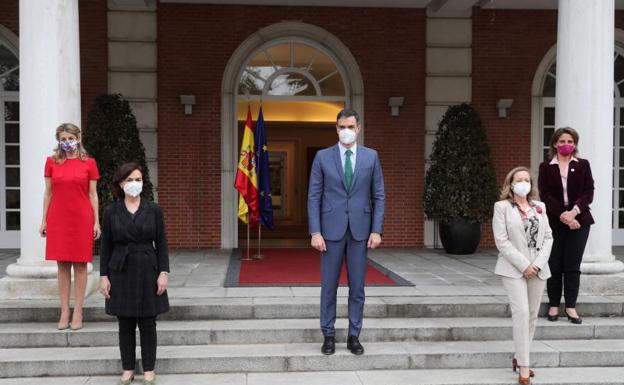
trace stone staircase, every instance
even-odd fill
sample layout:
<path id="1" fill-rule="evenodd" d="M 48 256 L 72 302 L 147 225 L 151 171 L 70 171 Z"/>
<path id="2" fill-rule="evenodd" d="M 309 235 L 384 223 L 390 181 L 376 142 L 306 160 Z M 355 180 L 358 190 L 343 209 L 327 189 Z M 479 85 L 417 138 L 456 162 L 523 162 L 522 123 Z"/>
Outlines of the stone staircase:
<path id="1" fill-rule="evenodd" d="M 172 299 L 172 310 L 158 320 L 159 344 L 157 370 L 160 384 L 371 384 L 513 384 L 517 379 L 509 367 L 513 348 L 508 304 L 503 296 L 429 297 L 395 297 L 368 297 L 362 341 L 367 352 L 362 356 L 354 356 L 345 349 L 346 298 L 339 298 L 337 352 L 332 357 L 320 354 L 321 335 L 318 326 L 318 298 L 269 297 Z M 93 300 L 85 309 L 85 328 L 76 332 L 55 330 L 58 311 L 54 302 L 0 302 L 0 384 L 96 384 L 115 383 L 115 376 L 121 371 L 115 321 L 104 313 L 102 302 Z M 578 308 L 584 319 L 583 325 L 573 325 L 563 319 L 553 324 L 540 318 L 531 356 L 537 373 L 534 384 L 624 384 L 624 297 L 581 297 Z"/>

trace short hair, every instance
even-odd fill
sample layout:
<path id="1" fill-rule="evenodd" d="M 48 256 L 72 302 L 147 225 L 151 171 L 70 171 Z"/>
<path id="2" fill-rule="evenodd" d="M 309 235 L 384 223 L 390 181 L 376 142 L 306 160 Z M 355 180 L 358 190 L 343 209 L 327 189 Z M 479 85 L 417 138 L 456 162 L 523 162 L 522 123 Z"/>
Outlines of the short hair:
<path id="1" fill-rule="evenodd" d="M 125 195 L 122 188 L 120 187 L 120 183 L 124 181 L 130 174 L 136 170 L 139 170 L 143 179 L 145 179 L 145 171 L 138 163 L 134 162 L 129 162 L 121 165 L 116 171 L 113 177 L 110 188 L 112 193 L 115 198 L 119 199 L 123 199 Z"/>
<path id="2" fill-rule="evenodd" d="M 574 129 L 570 127 L 562 127 L 555 130 L 551 137 L 550 141 L 549 152 L 549 158 L 553 158 L 557 153 L 556 143 L 563 134 L 569 134 L 573 139 L 575 146 L 575 148 L 572 154 L 575 157 L 577 153 L 577 148 L 579 140 L 579 136 L 578 132 Z"/>
<path id="3" fill-rule="evenodd" d="M 337 115 L 336 121 L 340 120 L 341 119 L 346 119 L 350 117 L 354 117 L 355 118 L 357 123 L 359 124 L 360 123 L 360 119 L 359 115 L 355 110 L 349 109 L 342 109 Z"/>
<path id="4" fill-rule="evenodd" d="M 530 179 L 531 189 L 527 197 L 528 202 L 537 198 L 537 191 L 532 173 L 530 169 L 524 166 L 518 166 L 509 171 L 505 178 L 503 182 L 499 199 L 502 200 L 509 200 L 513 201 L 514 196 L 511 185 L 514 177 L 516 173 L 523 171 L 528 172 Z"/>

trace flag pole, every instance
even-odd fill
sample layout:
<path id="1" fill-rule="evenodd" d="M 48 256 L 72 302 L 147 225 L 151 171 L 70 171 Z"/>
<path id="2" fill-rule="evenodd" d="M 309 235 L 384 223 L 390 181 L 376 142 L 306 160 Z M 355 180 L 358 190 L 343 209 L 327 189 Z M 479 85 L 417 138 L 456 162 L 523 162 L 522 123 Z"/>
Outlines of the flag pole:
<path id="1" fill-rule="evenodd" d="M 260 222 L 259 220 L 258 227 L 258 253 L 252 257 L 252 258 L 257 260 L 266 258 L 265 257 L 265 256 L 261 254 L 261 227 L 262 227 Z"/>
<path id="2" fill-rule="evenodd" d="M 247 247 L 246 255 L 245 257 L 241 257 L 240 260 L 247 261 L 252 260 L 252 258 L 250 256 L 250 229 L 249 218 L 249 214 L 247 214 L 248 218 L 247 223 L 247 240 L 246 249 Z"/>

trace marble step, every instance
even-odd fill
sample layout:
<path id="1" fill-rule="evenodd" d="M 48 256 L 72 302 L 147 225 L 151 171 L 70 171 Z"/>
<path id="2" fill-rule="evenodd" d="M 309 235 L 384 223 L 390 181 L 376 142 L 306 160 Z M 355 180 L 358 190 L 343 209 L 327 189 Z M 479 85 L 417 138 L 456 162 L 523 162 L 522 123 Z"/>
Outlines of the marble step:
<path id="1" fill-rule="evenodd" d="M 322 335 L 319 329 L 319 321 L 315 319 L 245 319 L 239 320 L 185 321 L 158 321 L 158 341 L 161 346 L 170 345 L 243 344 L 281 343 L 313 343 L 322 341 Z M 506 340 L 512 339 L 511 318 L 462 318 L 371 318 L 365 319 L 361 340 L 366 342 L 419 341 L 473 341 Z M 117 322 L 86 322 L 81 330 L 75 331 L 68 330 L 58 331 L 55 323 L 4 323 L 0 329 L 0 348 L 45 347 L 66 347 L 117 346 Z M 562 339 L 624 339 L 624 317 L 599 318 L 585 317 L 582 325 L 574 325 L 563 319 L 556 322 L 549 322 L 543 319 L 539 320 L 535 339 L 557 340 Z M 338 340 L 346 339 L 347 319 L 339 319 L 336 323 Z"/>
<path id="2" fill-rule="evenodd" d="M 366 353 L 358 357 L 347 351 L 344 343 L 338 344 L 336 354 L 331 356 L 321 355 L 319 343 L 225 345 L 159 346 L 157 367 L 160 374 L 272 372 L 387 370 L 421 369 L 468 369 L 509 368 L 513 346 L 512 341 L 453 341 L 435 342 L 408 341 L 404 342 L 373 342 L 365 344 Z M 27 348 L 13 349 L 0 349 L 0 377 L 73 376 L 113 375 L 121 371 L 118 346 L 102 347 Z M 624 340 L 604 340 L 547 340 L 535 341 L 531 350 L 532 367 L 624 367 Z"/>
<path id="3" fill-rule="evenodd" d="M 508 385 L 517 383 L 517 375 L 507 368 L 495 369 L 437 369 L 338 371 L 312 372 L 229 373 L 221 374 L 157 374 L 158 385 Z M 624 376 L 624 367 L 585 367 L 543 368 L 536 368 L 537 377 L 532 379 L 532 385 L 622 385 Z M 81 377 L 45 377 L 45 385 L 108 385 L 116 383 L 118 376 L 83 376 Z M 42 385 L 42 378 L 20 377 L 8 379 L 0 379 L 0 385 Z M 139 384 L 142 378 L 139 374 L 135 379 L 135 383 Z"/>
<path id="4" fill-rule="evenodd" d="M 163 320 L 256 319 L 307 318 L 319 318 L 319 297 L 220 297 L 218 298 L 171 298 L 171 310 L 158 318 Z M 475 317 L 510 317 L 510 312 L 507 296 L 420 296 L 414 297 L 388 296 L 367 298 L 365 308 L 365 317 L 372 318 Z M 6 301 L 0 301 L 0 322 L 57 322 L 60 312 L 58 301 Z M 580 314 L 585 317 L 598 316 L 624 316 L 624 297 L 610 296 L 587 296 L 579 298 L 577 308 Z M 86 322 L 99 321 L 110 321 L 111 317 L 105 314 L 103 300 L 89 300 L 84 309 L 84 318 Z M 337 310 L 338 317 L 345 317 L 347 312 L 347 299 L 339 296 Z M 541 314 L 545 313 L 548 304 L 542 303 Z"/>

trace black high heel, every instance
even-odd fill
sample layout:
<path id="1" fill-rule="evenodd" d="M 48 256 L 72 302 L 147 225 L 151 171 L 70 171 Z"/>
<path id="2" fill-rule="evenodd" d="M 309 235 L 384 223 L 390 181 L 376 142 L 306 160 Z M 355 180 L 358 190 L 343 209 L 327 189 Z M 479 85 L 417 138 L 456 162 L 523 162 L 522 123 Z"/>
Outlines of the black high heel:
<path id="1" fill-rule="evenodd" d="M 555 322 L 558 321 L 559 317 L 559 306 L 555 307 L 556 306 L 550 306 L 547 312 L 547 320 L 551 322 Z M 557 309 L 557 313 L 554 315 L 552 315 L 548 312 L 552 309 L 553 309 L 555 308 Z"/>
<path id="2" fill-rule="evenodd" d="M 572 324 L 576 324 L 578 325 L 582 324 L 582 319 L 579 315 L 579 317 L 573 317 L 568 314 L 567 310 L 566 308 L 565 313 L 568 319 Z"/>

